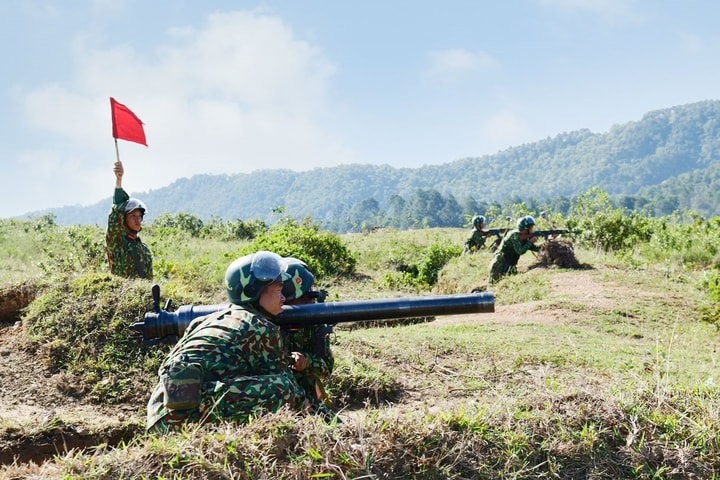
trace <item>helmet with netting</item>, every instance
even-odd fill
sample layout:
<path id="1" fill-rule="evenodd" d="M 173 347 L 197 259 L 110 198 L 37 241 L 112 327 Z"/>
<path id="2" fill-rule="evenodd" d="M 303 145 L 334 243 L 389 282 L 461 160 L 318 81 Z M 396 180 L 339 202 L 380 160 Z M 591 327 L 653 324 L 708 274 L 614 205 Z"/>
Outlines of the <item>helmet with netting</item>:
<path id="1" fill-rule="evenodd" d="M 473 226 L 476 227 L 480 225 L 485 223 L 485 217 L 481 215 L 476 215 L 478 216 L 473 217 L 472 222 Z"/>
<path id="2" fill-rule="evenodd" d="M 287 265 L 284 259 L 275 253 L 266 251 L 258 251 L 258 252 L 241 257 L 230 264 L 226 271 L 225 281 L 229 302 L 240 305 L 257 302 L 265 287 L 276 282 L 283 282 L 289 277 L 286 272 Z"/>
<path id="3" fill-rule="evenodd" d="M 528 215 L 528 216 L 521 217 L 518 221 L 517 225 L 517 229 L 521 231 L 524 230 L 528 229 L 533 226 L 535 225 L 535 221 L 533 217 Z"/>

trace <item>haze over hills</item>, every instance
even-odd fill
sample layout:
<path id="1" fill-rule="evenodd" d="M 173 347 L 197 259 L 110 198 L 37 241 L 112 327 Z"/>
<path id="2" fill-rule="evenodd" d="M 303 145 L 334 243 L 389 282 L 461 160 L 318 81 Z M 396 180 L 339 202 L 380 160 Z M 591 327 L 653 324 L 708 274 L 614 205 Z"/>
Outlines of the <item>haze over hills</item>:
<path id="1" fill-rule="evenodd" d="M 166 187 L 146 192 L 130 193 L 148 203 L 148 221 L 164 213 L 193 213 L 205 220 L 215 217 L 227 220 L 260 218 L 267 221 L 277 216 L 272 210 L 282 207 L 285 213 L 297 218 L 308 217 L 341 231 L 348 215 L 362 216 L 370 209 L 374 215 L 390 213 L 413 199 L 426 200 L 429 195 L 456 201 L 465 214 L 483 213 L 472 211 L 485 205 L 529 200 L 538 201 L 571 197 L 597 186 L 632 207 L 642 207 L 660 215 L 689 208 L 707 217 L 718 215 L 720 203 L 720 100 L 707 100 L 649 112 L 639 120 L 613 126 L 608 132 L 594 133 L 586 129 L 563 133 L 536 142 L 513 147 L 493 155 L 461 159 L 441 165 L 430 165 L 417 168 L 396 168 L 385 165 L 344 165 L 301 172 L 271 169 L 236 175 L 200 175 L 176 180 Z M 60 224 L 104 224 L 111 203 L 112 181 L 108 181 L 109 198 L 90 206 L 69 206 L 31 214 L 52 213 Z M 462 226 L 462 216 L 458 216 L 458 226 Z"/>

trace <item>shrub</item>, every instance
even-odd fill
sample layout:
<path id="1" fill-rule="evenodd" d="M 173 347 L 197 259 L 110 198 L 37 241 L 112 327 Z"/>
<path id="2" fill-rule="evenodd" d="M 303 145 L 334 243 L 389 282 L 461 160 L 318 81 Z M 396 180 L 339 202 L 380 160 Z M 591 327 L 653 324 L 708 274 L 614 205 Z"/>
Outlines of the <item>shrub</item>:
<path id="1" fill-rule="evenodd" d="M 715 268 L 705 273 L 705 276 L 701 283 L 707 292 L 709 303 L 708 305 L 701 309 L 702 320 L 715 325 L 720 330 L 720 266 L 716 266 Z"/>
<path id="2" fill-rule="evenodd" d="M 187 233 L 193 237 L 199 237 L 203 228 L 203 222 L 199 216 L 195 214 L 182 212 L 175 214 L 169 214 L 167 213 L 159 215 L 153 222 L 153 227 L 162 231 L 162 229 L 176 229 Z"/>
<path id="3" fill-rule="evenodd" d="M 600 251 L 609 252 L 620 252 L 630 250 L 642 242 L 647 242 L 651 237 L 653 226 L 652 220 L 648 217 L 633 211 L 629 213 L 623 208 L 614 206 L 606 192 L 596 187 L 581 195 L 576 198 L 569 217 L 566 223 L 569 229 L 574 232 L 576 240 Z"/>
<path id="4" fill-rule="evenodd" d="M 285 257 L 294 257 L 304 261 L 317 278 L 332 276 L 346 276 L 354 273 L 357 261 L 350 251 L 343 243 L 339 236 L 333 233 L 321 231 L 319 225 L 314 223 L 308 218 L 301 223 L 289 218 L 284 218 L 265 233 L 257 237 L 248 248 L 243 249 L 244 254 L 250 253 L 260 250 L 271 251 Z"/>
<path id="5" fill-rule="evenodd" d="M 45 257 L 39 263 L 39 268 L 47 274 L 60 272 L 64 273 L 73 272 L 79 272 L 87 270 L 95 271 L 107 269 L 107 262 L 104 233 L 99 227 L 82 225 L 67 227 L 45 225 L 39 231 L 41 250 Z"/>
<path id="6" fill-rule="evenodd" d="M 239 220 L 224 222 L 219 217 L 212 217 L 211 220 L 204 225 L 201 234 L 201 238 L 211 238 L 224 241 L 233 240 L 251 240 L 267 231 L 267 225 L 260 219 L 254 219 L 247 221 Z"/>
<path id="7" fill-rule="evenodd" d="M 458 245 L 449 245 L 438 243 L 434 243 L 420 251 L 416 261 L 409 261 L 405 258 L 393 258 L 391 262 L 397 272 L 389 272 L 383 275 L 381 282 L 386 288 L 395 289 L 402 285 L 409 286 L 418 289 L 423 289 L 431 287 L 437 283 L 439 274 L 442 269 L 452 258 L 459 257 L 462 253 L 462 247 Z"/>

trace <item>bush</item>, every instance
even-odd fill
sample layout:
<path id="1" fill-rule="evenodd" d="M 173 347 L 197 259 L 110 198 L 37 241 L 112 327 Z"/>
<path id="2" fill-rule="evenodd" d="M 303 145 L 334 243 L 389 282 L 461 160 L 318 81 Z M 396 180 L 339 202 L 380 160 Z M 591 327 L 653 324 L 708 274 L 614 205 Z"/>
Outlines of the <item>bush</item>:
<path id="1" fill-rule="evenodd" d="M 182 212 L 175 214 L 169 214 L 167 213 L 159 215 L 153 222 L 153 227 L 162 231 L 162 229 L 176 229 L 187 233 L 193 237 L 199 237 L 203 228 L 203 222 L 199 216 L 195 214 Z"/>
<path id="2" fill-rule="evenodd" d="M 260 219 L 254 219 L 247 221 L 239 220 L 224 222 L 217 217 L 214 217 L 203 226 L 201 238 L 211 238 L 224 241 L 235 240 L 251 240 L 267 231 L 267 225 Z"/>
<path id="3" fill-rule="evenodd" d="M 431 287 L 437 283 L 439 274 L 443 267 L 452 259 L 462 254 L 462 247 L 458 245 L 446 245 L 438 243 L 434 243 L 420 251 L 416 261 L 409 261 L 405 258 L 394 258 L 391 262 L 398 273 L 388 272 L 381 277 L 381 282 L 386 288 L 395 289 L 402 285 L 409 286 L 418 289 L 423 289 Z"/>
<path id="4" fill-rule="evenodd" d="M 569 229 L 574 232 L 576 240 L 600 251 L 609 252 L 618 252 L 629 251 L 641 243 L 647 242 L 651 237 L 654 225 L 651 218 L 633 211 L 629 213 L 623 208 L 614 206 L 608 194 L 599 188 L 593 188 L 575 199 L 570 215 L 566 223 Z"/>
<path id="5" fill-rule="evenodd" d="M 46 258 L 39 262 L 39 268 L 47 274 L 60 272 L 65 273 L 74 272 L 107 270 L 107 261 L 104 232 L 99 227 L 78 225 L 67 227 L 56 226 L 50 227 L 43 227 L 40 231 L 41 249 Z"/>
<path id="6" fill-rule="evenodd" d="M 310 219 L 306 219 L 301 223 L 289 218 L 285 218 L 272 227 L 265 233 L 256 238 L 250 246 L 243 250 L 243 254 L 252 253 L 259 250 L 271 251 L 285 257 L 294 257 L 304 261 L 317 278 L 337 276 L 346 276 L 354 273 L 357 261 L 350 251 L 342 242 L 339 236 L 333 233 L 321 231 L 318 224 L 312 223 Z"/>
<path id="7" fill-rule="evenodd" d="M 720 266 L 716 266 L 715 268 L 707 272 L 702 282 L 702 285 L 707 292 L 709 303 L 708 305 L 701 309 L 702 320 L 715 325 L 720 330 Z"/>

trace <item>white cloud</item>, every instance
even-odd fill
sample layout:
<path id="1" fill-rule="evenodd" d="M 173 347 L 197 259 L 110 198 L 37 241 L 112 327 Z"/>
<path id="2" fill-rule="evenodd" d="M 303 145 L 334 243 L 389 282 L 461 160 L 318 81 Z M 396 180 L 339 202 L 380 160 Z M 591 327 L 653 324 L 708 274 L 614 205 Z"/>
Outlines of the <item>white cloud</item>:
<path id="1" fill-rule="evenodd" d="M 165 186 L 176 178 L 202 173 L 237 173 L 269 168 L 307 169 L 355 161 L 354 156 L 333 133 L 327 88 L 335 68 L 317 47 L 295 37 L 292 30 L 278 18 L 249 12 L 211 14 L 201 27 L 170 30 L 163 45 L 152 51 L 137 51 L 125 45 L 104 46 L 101 38 L 78 36 L 75 42 L 75 75 L 69 84 L 49 84 L 25 90 L 23 100 L 26 116 L 31 125 L 64 143 L 70 143 L 69 154 L 52 158 L 54 173 L 71 172 L 102 181 L 102 196 L 110 196 L 113 184 L 112 165 L 115 155 L 111 131 L 109 96 L 113 97 L 135 112 L 144 122 L 149 148 L 120 141 L 120 155 L 127 169 L 125 186 L 132 192 Z M 59 205 L 97 202 L 99 191 L 94 188 L 63 190 L 55 199 Z M 39 151 L 26 154 L 34 161 L 46 155 Z"/>

